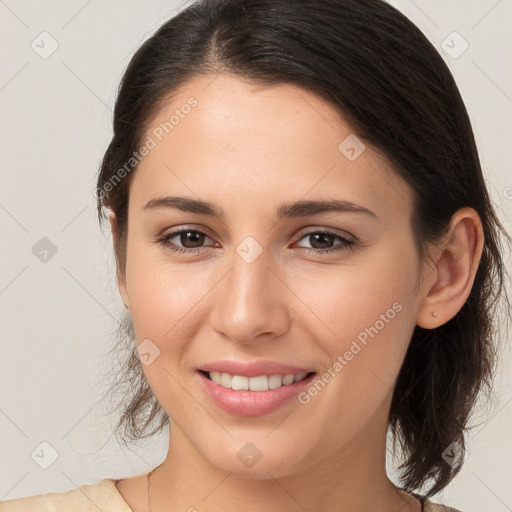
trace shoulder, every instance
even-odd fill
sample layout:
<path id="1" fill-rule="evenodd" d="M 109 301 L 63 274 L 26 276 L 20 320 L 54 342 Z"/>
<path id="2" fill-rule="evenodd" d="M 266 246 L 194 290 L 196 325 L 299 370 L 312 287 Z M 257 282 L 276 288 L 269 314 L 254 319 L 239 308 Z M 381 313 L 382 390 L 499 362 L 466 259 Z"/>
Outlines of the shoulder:
<path id="1" fill-rule="evenodd" d="M 458 509 L 452 508 L 445 505 L 439 504 L 434 502 L 429 499 L 426 499 L 424 505 L 424 512 L 463 512 Z M 1 509 L 0 507 L 0 512 L 2 512 Z"/>
<path id="2" fill-rule="evenodd" d="M 82 512 L 98 512 L 99 509 L 103 512 L 132 512 L 117 490 L 115 485 L 115 481 L 111 479 L 104 479 L 97 483 L 92 485 L 81 485 L 74 489 L 64 492 L 54 492 L 0 502 L 0 512 L 68 512 L 71 510 L 79 510 Z"/>

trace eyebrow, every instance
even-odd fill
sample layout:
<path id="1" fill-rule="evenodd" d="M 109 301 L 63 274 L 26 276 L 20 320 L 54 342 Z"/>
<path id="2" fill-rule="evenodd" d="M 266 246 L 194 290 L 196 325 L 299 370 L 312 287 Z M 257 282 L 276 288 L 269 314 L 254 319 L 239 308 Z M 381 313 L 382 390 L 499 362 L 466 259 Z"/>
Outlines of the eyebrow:
<path id="1" fill-rule="evenodd" d="M 346 200 L 331 199 L 333 200 L 301 200 L 294 202 L 284 203 L 279 206 L 276 213 L 277 220 L 285 218 L 294 218 L 330 212 L 339 212 L 343 213 L 347 212 L 364 214 L 372 217 L 378 219 L 377 215 L 369 209 Z M 194 213 L 216 217 L 221 219 L 225 218 L 223 210 L 213 203 L 201 200 L 184 197 L 172 196 L 160 197 L 151 199 L 142 209 L 144 211 L 150 211 L 160 209 L 177 209 L 185 212 Z"/>

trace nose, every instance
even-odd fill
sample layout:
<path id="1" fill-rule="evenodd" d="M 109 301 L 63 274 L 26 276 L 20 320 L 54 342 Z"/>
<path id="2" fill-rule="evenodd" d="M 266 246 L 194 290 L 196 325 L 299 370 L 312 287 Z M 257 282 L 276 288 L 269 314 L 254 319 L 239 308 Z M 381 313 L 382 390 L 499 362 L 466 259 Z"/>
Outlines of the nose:
<path id="1" fill-rule="evenodd" d="M 263 341 L 268 341 L 282 337 L 290 327 L 289 306 L 293 296 L 280 274 L 278 266 L 272 263 L 264 250 L 253 262 L 234 251 L 230 267 L 225 276 L 215 288 L 215 293 L 211 296 L 214 310 L 211 317 L 212 327 L 221 335 L 235 343 L 248 345 Z"/>

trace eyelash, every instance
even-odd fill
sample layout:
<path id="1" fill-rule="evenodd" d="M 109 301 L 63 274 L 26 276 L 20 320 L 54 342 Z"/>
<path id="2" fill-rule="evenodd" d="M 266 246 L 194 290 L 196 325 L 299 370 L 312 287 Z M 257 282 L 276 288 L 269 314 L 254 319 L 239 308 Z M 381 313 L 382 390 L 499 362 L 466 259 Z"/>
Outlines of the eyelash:
<path id="1" fill-rule="evenodd" d="M 310 254 L 314 254 L 316 255 L 337 252 L 348 249 L 355 250 L 357 243 L 355 240 L 351 240 L 344 237 L 335 232 L 328 230 L 317 230 L 303 233 L 299 241 L 314 234 L 331 235 L 341 240 L 342 242 L 341 246 L 328 249 L 300 248 L 305 250 Z M 198 233 L 204 235 L 209 238 L 208 234 L 200 230 L 192 229 L 181 229 L 163 235 L 157 239 L 157 243 L 170 250 L 177 253 L 195 253 L 202 252 L 206 247 L 193 248 L 189 249 L 179 247 L 174 244 L 170 244 L 169 240 L 183 233 Z"/>

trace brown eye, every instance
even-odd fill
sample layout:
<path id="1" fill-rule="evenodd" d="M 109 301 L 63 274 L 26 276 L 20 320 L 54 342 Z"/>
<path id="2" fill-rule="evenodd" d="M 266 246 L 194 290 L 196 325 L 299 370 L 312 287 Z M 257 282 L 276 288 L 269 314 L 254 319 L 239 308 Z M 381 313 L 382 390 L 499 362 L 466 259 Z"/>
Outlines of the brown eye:
<path id="1" fill-rule="evenodd" d="M 340 235 L 340 234 L 328 231 L 312 231 L 302 236 L 301 240 L 308 240 L 312 248 L 304 247 L 307 251 L 316 254 L 340 251 L 348 248 L 355 249 L 356 241 L 352 240 Z M 336 239 L 342 242 L 334 246 L 332 245 Z"/>
<path id="2" fill-rule="evenodd" d="M 210 239 L 207 234 L 200 230 L 182 229 L 163 235 L 156 242 L 175 252 L 190 253 L 199 252 L 207 248 L 208 246 L 203 245 L 206 239 Z M 301 236 L 301 240 L 308 240 L 312 248 L 302 247 L 307 251 L 314 254 L 322 254 L 340 251 L 349 248 L 354 250 L 356 246 L 356 241 L 347 238 L 337 233 L 328 231 L 312 231 Z M 336 245 L 331 245 L 337 240 L 341 241 Z M 173 239 L 177 239 L 172 242 Z"/>
<path id="3" fill-rule="evenodd" d="M 335 242 L 335 236 L 327 233 L 317 233 L 308 235 L 311 244 L 313 248 L 318 249 L 326 249 L 331 248 L 331 244 Z"/>
<path id="4" fill-rule="evenodd" d="M 179 235 L 179 242 L 186 248 L 195 248 L 200 247 L 206 237 L 206 235 L 200 232 L 196 231 L 182 231 Z"/>
<path id="5" fill-rule="evenodd" d="M 204 241 L 209 238 L 204 232 L 197 230 L 183 229 L 166 234 L 164 234 L 158 241 L 158 243 L 171 250 L 178 252 L 195 252 L 206 247 L 202 245 Z M 171 242 L 172 239 L 177 239 L 176 242 Z"/>

